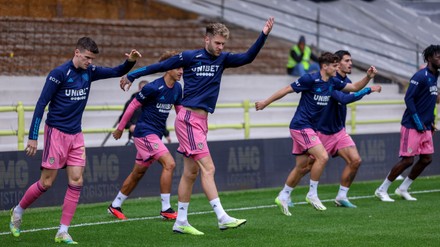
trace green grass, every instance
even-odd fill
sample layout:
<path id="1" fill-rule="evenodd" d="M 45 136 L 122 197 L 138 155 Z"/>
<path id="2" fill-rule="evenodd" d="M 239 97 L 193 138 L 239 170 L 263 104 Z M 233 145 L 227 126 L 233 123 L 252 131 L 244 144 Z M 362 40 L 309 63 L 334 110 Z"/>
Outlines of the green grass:
<path id="1" fill-rule="evenodd" d="M 324 212 L 315 211 L 310 205 L 305 204 L 304 200 L 308 187 L 297 187 L 291 197 L 297 204 L 291 209 L 292 217 L 283 216 L 272 202 L 280 189 L 263 189 L 221 193 L 222 204 L 231 216 L 248 219 L 247 224 L 237 229 L 220 231 L 217 226 L 217 220 L 204 195 L 193 195 L 190 207 L 190 213 L 199 212 L 189 216 L 190 223 L 198 229 L 204 232 L 205 236 L 192 236 L 172 233 L 173 221 L 164 221 L 157 217 L 161 206 L 158 198 L 128 199 L 124 205 L 126 216 L 131 220 L 123 221 L 114 220 L 105 211 L 109 203 L 81 204 L 78 208 L 69 232 L 76 241 L 83 246 L 219 246 L 384 246 L 440 246 L 440 241 L 440 177 L 421 177 L 413 183 L 411 190 L 418 201 L 412 202 L 402 200 L 391 194 L 397 201 L 393 203 L 381 202 L 372 196 L 380 181 L 362 182 L 354 182 L 349 193 L 352 202 L 357 205 L 357 209 L 338 208 L 333 205 L 332 201 L 338 189 L 338 185 L 319 185 L 319 195 L 328 209 Z M 53 240 L 60 219 L 61 207 L 28 209 L 23 217 L 22 234 L 18 239 L 8 233 L 9 212 L 5 211 L 0 212 L 0 246 L 51 246 L 56 245 Z M 397 181 L 390 188 L 391 193 L 401 183 Z M 174 205 L 177 200 L 174 195 L 172 201 Z"/>

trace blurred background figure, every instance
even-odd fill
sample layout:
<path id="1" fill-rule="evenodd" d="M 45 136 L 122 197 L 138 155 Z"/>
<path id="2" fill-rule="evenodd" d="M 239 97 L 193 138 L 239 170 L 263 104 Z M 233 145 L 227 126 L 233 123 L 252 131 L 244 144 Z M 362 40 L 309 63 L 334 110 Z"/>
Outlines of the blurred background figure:
<path id="1" fill-rule="evenodd" d="M 297 76 L 302 76 L 307 73 L 318 72 L 320 68 L 317 62 L 318 61 L 317 56 L 313 54 L 311 48 L 306 44 L 305 37 L 301 35 L 297 44 L 292 46 L 289 55 L 288 61 L 286 66 L 288 75 Z"/>

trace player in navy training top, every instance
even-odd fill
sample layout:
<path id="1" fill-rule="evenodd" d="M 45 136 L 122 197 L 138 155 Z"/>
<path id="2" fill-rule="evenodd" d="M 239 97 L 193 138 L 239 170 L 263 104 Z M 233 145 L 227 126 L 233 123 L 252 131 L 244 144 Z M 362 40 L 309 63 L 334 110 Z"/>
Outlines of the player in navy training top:
<path id="1" fill-rule="evenodd" d="M 347 84 L 339 79 L 334 78 L 338 64 L 339 58 L 335 55 L 326 51 L 319 58 L 320 72 L 313 74 L 306 74 L 291 84 L 279 90 L 265 100 L 256 102 L 256 110 L 262 110 L 274 101 L 280 99 L 289 93 L 296 92 L 301 94 L 299 104 L 290 124 L 290 131 L 293 141 L 293 149 L 292 153 L 296 155 L 296 165 L 287 178 L 286 183 L 283 189 L 276 198 L 275 202 L 279 207 L 282 213 L 288 216 L 292 215 L 290 214 L 288 207 L 291 192 L 305 174 L 304 171 L 308 171 L 308 158 L 311 154 L 315 159 L 311 167 L 310 186 L 306 199 L 312 206 L 318 210 L 326 210 L 326 208 L 321 202 L 318 197 L 317 188 L 319 180 L 329 156 L 316 133 L 316 126 L 327 105 L 334 90 L 355 91 L 360 91 L 376 73 L 376 69 L 372 66 L 367 70 L 367 76 L 356 84 Z"/>
<path id="2" fill-rule="evenodd" d="M 127 123 L 138 109 L 141 108 L 141 115 L 137 120 L 135 129 L 133 135 L 137 152 L 135 164 L 131 173 L 125 180 L 121 189 L 108 209 L 109 213 L 120 219 L 126 219 L 121 208 L 122 204 L 136 187 L 138 183 L 152 163 L 157 160 L 163 167 L 160 179 L 160 188 L 162 208 L 160 214 L 164 219 L 176 219 L 177 213 L 171 208 L 170 199 L 173 172 L 175 167 L 175 163 L 174 159 L 162 141 L 161 141 L 169 113 L 174 104 L 176 112 L 181 109 L 182 87 L 179 81 L 183 73 L 183 68 L 178 68 L 166 72 L 164 76 L 150 83 L 145 84 L 128 106 L 121 119 L 118 127 L 113 133 L 115 140 L 120 138 Z M 178 53 L 176 52 L 165 52 L 158 61 L 162 61 Z"/>
<path id="3" fill-rule="evenodd" d="M 57 175 L 59 169 L 66 168 L 68 180 L 68 186 L 64 200 L 60 226 L 55 238 L 55 242 L 61 242 L 69 244 L 76 244 L 68 233 L 68 228 L 74 215 L 79 198 L 83 183 L 83 173 L 85 166 L 85 155 L 84 139 L 81 129 L 81 120 L 88 98 L 92 81 L 121 76 L 127 73 L 134 66 L 136 59 L 141 56 L 135 49 L 126 55 L 129 59 L 117 67 L 109 68 L 92 65 L 93 61 L 99 52 L 98 47 L 94 41 L 88 37 L 78 39 L 73 59 L 51 71 L 47 77 L 46 82 L 36 105 L 29 133 L 29 138 L 26 149 L 26 154 L 32 156 L 36 154 L 39 128 L 46 105 L 49 104 L 49 110 L 46 121 L 44 136 L 44 146 L 40 179 L 29 187 L 17 206 L 12 209 L 10 227 L 12 234 L 16 237 L 20 235 L 20 225 L 23 212 L 27 208 L 45 192 L 51 187 Z"/>
<path id="4" fill-rule="evenodd" d="M 382 88 L 378 84 L 364 89 L 352 94 L 335 90 L 332 92 L 332 96 L 316 127 L 318 135 L 323 144 L 330 156 L 341 156 L 344 160 L 346 164 L 341 176 L 341 181 L 338 193 L 335 199 L 335 205 L 344 207 L 355 208 L 357 207 L 349 201 L 347 195 L 349 189 L 355 177 L 361 162 L 361 158 L 354 142 L 350 136 L 346 133 L 345 128 L 347 109 L 346 104 L 359 100 L 365 95 L 371 92 L 380 92 Z M 348 51 L 340 50 L 334 53 L 340 60 L 336 75 L 336 78 L 347 83 L 352 83 L 347 75 L 351 74 L 352 62 L 351 54 Z"/>
<path id="5" fill-rule="evenodd" d="M 237 219 L 228 215 L 223 208 L 219 198 L 214 178 L 215 168 L 207 143 L 208 124 L 207 119 L 208 113 L 214 112 L 220 88 L 221 77 L 225 68 L 238 67 L 252 62 L 263 46 L 273 26 L 274 18 L 269 18 L 257 40 L 245 53 L 235 54 L 223 51 L 226 42 L 229 37 L 229 29 L 221 23 L 212 23 L 207 26 L 203 49 L 189 51 L 185 51 L 180 54 L 162 62 L 147 66 L 134 71 L 121 79 L 120 87 L 124 90 L 126 85 L 130 86 L 133 80 L 142 76 L 179 67 L 184 67 L 183 79 L 184 83 L 184 88 L 182 104 L 183 108 L 176 116 L 175 125 L 176 135 L 179 142 L 178 152 L 184 154 L 184 171 L 181 178 L 178 191 L 178 215 L 173 228 L 174 232 L 196 235 L 203 235 L 203 233 L 190 225 L 187 218 L 188 208 L 193 186 L 198 173 L 201 172 L 202 187 L 218 219 L 218 225 L 221 230 L 238 227 L 246 223 L 246 219 Z"/>
<path id="6" fill-rule="evenodd" d="M 440 65 L 440 45 L 429 45 L 423 52 L 424 60 L 427 64 L 426 67 L 415 73 L 411 79 L 405 97 L 406 108 L 401 123 L 401 135 L 399 155 L 401 159 L 391 170 L 381 185 L 374 193 L 381 201 L 390 202 L 395 201 L 388 194 L 388 189 L 392 182 L 409 167 L 412 166 L 415 160 L 415 155 L 420 157 L 402 183 L 395 191 L 396 194 L 406 200 L 414 201 L 417 200 L 408 193 L 408 188 L 412 183 L 432 161 L 432 156 L 434 152 L 434 148 L 432 135 L 436 129 L 435 126 L 434 111 L 436 103 L 438 99 L 438 80 Z"/>

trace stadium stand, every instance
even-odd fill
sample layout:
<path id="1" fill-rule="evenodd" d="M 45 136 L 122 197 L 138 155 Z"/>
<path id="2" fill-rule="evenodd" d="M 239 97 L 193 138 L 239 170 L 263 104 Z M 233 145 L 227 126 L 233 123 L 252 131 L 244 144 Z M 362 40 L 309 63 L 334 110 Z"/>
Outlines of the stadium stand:
<path id="1" fill-rule="evenodd" d="M 363 76 L 364 64 L 377 64 L 379 71 L 389 71 L 384 76 L 393 82 L 393 76 L 415 71 L 415 64 L 391 66 L 399 60 L 415 61 L 415 57 L 394 49 L 390 61 L 369 51 L 387 51 L 388 40 L 402 46 L 411 44 L 410 40 L 375 32 L 372 17 L 362 29 L 357 23 L 348 21 L 350 17 L 341 14 L 357 8 L 365 10 L 383 11 L 392 7 L 406 13 L 404 8 L 390 1 L 377 1 L 373 3 L 360 3 L 356 6 L 349 1 L 335 1 L 331 3 L 316 3 L 308 1 L 265 1 L 263 7 L 259 1 L 224 1 L 227 8 L 221 11 L 216 1 L 201 0 L 197 1 L 182 0 L 176 1 L 133 1 L 121 6 L 121 1 L 85 1 L 86 9 L 95 9 L 93 15 L 89 12 L 83 13 L 70 4 L 50 1 L 41 1 L 41 5 L 30 12 L 29 1 L 15 0 L 11 4 L 0 7 L 0 26 L 2 30 L 0 34 L 0 88 L 2 106 L 15 105 L 20 100 L 26 105 L 33 105 L 37 100 L 47 73 L 56 66 L 72 57 L 72 44 L 79 36 L 88 35 L 94 37 L 100 47 L 102 55 L 96 61 L 97 65 L 112 66 L 119 64 L 125 54 L 131 47 L 140 50 L 144 56 L 138 63 L 137 67 L 155 62 L 163 51 L 172 49 L 179 50 L 199 48 L 202 43 L 203 28 L 208 21 L 224 19 L 231 30 L 231 38 L 227 45 L 227 51 L 241 52 L 254 42 L 266 17 L 272 14 L 277 18 L 277 25 L 266 45 L 252 64 L 236 69 L 226 70 L 218 103 L 239 102 L 247 98 L 252 102 L 268 97 L 268 93 L 292 82 L 295 78 L 284 75 L 288 49 L 302 32 L 312 44 L 315 39 L 316 24 L 306 18 L 315 18 L 318 7 L 336 11 L 350 27 L 336 29 L 328 27 L 322 28 L 321 44 L 314 42 L 314 48 L 322 50 L 350 49 L 358 69 L 350 76 L 354 82 Z M 122 105 L 133 91 L 124 94 L 119 90 L 117 79 L 94 83 L 88 105 Z M 111 128 L 121 112 L 84 112 L 83 128 Z M 252 121 L 258 122 L 289 123 L 294 110 L 289 108 L 275 108 L 266 114 L 251 112 Z M 240 123 L 244 117 L 241 109 L 217 109 L 215 114 L 210 116 L 210 124 Z M 261 128 L 251 130 L 251 138 L 272 138 L 288 136 L 288 130 L 284 127 L 271 129 Z M 209 140 L 243 139 L 243 130 L 211 130 Z M 382 94 L 372 95 L 367 99 L 403 99 L 396 84 L 385 85 Z M 398 132 L 399 124 L 392 124 L 382 127 L 358 126 L 357 133 L 384 132 Z M 0 129 L 17 129 L 16 113 L 2 113 Z M 0 137 L 0 150 L 15 150 L 17 139 L 12 137 Z M 86 134 L 86 146 L 100 146 L 106 134 Z M 403 110 L 402 105 L 386 107 L 382 116 L 400 118 Z M 325 40 L 331 32 L 346 31 L 343 44 L 338 46 L 331 39 Z M 358 111 L 358 120 L 377 116 L 373 107 L 364 107 Z M 367 42 L 359 34 L 365 30 L 384 40 Z M 437 24 L 427 23 L 425 19 L 411 23 L 437 28 Z M 299 98 L 296 94 L 282 100 L 296 102 Z M 122 145 L 123 141 L 115 142 L 111 137 L 106 145 Z M 26 115 L 26 128 L 28 128 L 32 115 L 29 111 Z M 327 12 L 322 12 L 322 20 L 332 19 Z M 29 13 L 15 14 L 20 6 Z M 173 113 L 168 122 L 171 127 L 175 118 Z M 6 13 L 5 7 L 16 6 Z M 230 10 L 246 9 L 245 13 Z M 358 49 L 357 44 L 365 45 L 364 49 Z M 145 79 L 152 80 L 157 76 L 150 76 Z M 376 82 L 383 83 L 383 79 L 378 78 Z M 96 7 L 97 2 L 104 7 Z M 173 131 L 171 137 L 176 140 Z"/>

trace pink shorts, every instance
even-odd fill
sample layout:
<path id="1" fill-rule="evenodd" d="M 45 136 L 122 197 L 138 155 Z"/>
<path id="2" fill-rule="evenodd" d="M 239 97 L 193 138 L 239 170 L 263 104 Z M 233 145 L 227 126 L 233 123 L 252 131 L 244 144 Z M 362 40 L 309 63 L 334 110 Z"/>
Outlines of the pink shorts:
<path id="1" fill-rule="evenodd" d="M 161 156 L 169 151 L 159 137 L 155 134 L 151 134 L 144 137 L 134 137 L 134 141 L 137 151 L 135 164 L 148 167 L 155 161 L 159 159 Z"/>
<path id="2" fill-rule="evenodd" d="M 306 129 L 298 130 L 290 129 L 290 133 L 293 140 L 293 147 L 292 154 L 298 155 L 306 153 L 308 149 L 309 149 L 317 145 L 321 144 L 321 140 L 319 138 L 317 134 L 313 129 L 307 128 Z"/>
<path id="3" fill-rule="evenodd" d="M 86 163 L 86 158 L 84 142 L 84 137 L 82 132 L 75 134 L 70 134 L 64 133 L 55 128 L 45 125 L 44 138 L 44 146 L 42 162 L 42 167 L 48 169 L 61 169 L 67 166 L 80 166 L 84 167 Z"/>
<path id="4" fill-rule="evenodd" d="M 339 150 L 348 147 L 355 146 L 355 144 L 351 137 L 346 133 L 345 129 L 342 129 L 342 130 L 336 133 L 331 135 L 327 135 L 320 132 L 317 132 L 317 134 L 329 155 L 333 156 L 337 156 L 338 149 Z"/>
<path id="5" fill-rule="evenodd" d="M 208 128 L 207 117 L 192 111 L 182 108 L 177 115 L 175 121 L 175 129 L 177 138 L 179 142 L 179 146 L 177 151 L 188 157 L 192 156 L 194 160 L 198 160 L 209 155 L 210 153 L 207 143 L 207 138 Z"/>
<path id="6" fill-rule="evenodd" d="M 410 157 L 422 154 L 433 154 L 434 152 L 433 140 L 432 135 L 432 131 L 427 131 L 420 133 L 414 129 L 408 129 L 401 125 L 401 132 L 399 157 Z"/>

